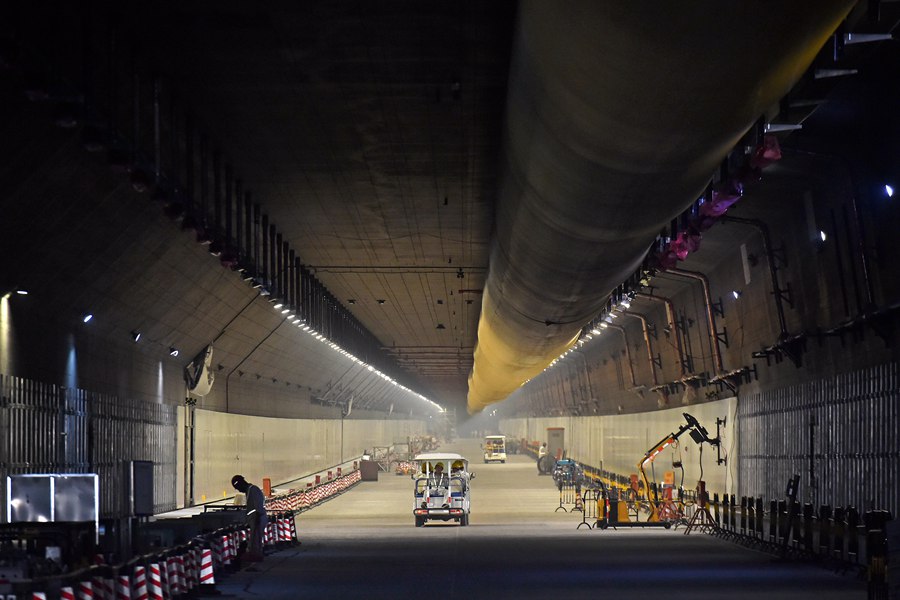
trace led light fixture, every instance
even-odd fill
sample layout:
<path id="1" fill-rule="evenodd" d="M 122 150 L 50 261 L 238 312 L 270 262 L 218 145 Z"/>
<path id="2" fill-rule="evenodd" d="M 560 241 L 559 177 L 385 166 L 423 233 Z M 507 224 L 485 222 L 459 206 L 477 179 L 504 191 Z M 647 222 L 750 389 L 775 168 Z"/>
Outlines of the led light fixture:
<path id="1" fill-rule="evenodd" d="M 169 355 L 173 357 L 177 357 L 179 355 L 179 351 L 178 349 L 174 347 L 170 347 L 169 350 Z"/>

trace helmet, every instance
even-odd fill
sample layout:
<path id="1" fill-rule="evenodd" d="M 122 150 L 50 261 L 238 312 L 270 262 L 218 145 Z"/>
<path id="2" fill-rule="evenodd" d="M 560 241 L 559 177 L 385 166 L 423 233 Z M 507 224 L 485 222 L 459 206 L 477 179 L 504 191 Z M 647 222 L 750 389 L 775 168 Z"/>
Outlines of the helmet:
<path id="1" fill-rule="evenodd" d="M 241 475 L 234 475 L 231 480 L 231 483 L 233 487 L 239 490 L 241 486 L 245 483 L 245 478 Z"/>
<path id="2" fill-rule="evenodd" d="M 439 470 L 437 469 L 443 470 L 444 466 L 442 462 L 439 462 L 434 465 L 434 470 Z"/>
<path id="3" fill-rule="evenodd" d="M 461 460 L 457 460 L 452 463 L 452 470 L 462 470 L 463 468 L 463 463 Z"/>

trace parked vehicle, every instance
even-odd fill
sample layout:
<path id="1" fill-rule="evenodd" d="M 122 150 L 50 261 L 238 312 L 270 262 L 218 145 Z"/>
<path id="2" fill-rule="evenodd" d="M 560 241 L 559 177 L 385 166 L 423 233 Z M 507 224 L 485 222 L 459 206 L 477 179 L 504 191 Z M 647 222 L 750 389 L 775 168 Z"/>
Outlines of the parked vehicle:
<path id="1" fill-rule="evenodd" d="M 573 485 L 580 488 L 584 485 L 585 477 L 582 467 L 575 461 L 571 459 L 561 459 L 556 462 L 552 472 L 553 479 L 557 486 L 561 489 L 563 485 Z"/>
<path id="2" fill-rule="evenodd" d="M 453 521 L 465 526 L 469 525 L 470 505 L 470 482 L 476 475 L 468 472 L 468 460 L 459 454 L 451 453 L 427 453 L 418 455 L 414 459 L 418 466 L 412 476 L 414 483 L 414 504 L 413 511 L 416 527 L 420 527 L 430 520 Z"/>
<path id="3" fill-rule="evenodd" d="M 489 435 L 484 438 L 483 448 L 484 452 L 484 463 L 498 461 L 505 464 L 507 458 L 506 449 L 506 436 L 502 435 Z"/>

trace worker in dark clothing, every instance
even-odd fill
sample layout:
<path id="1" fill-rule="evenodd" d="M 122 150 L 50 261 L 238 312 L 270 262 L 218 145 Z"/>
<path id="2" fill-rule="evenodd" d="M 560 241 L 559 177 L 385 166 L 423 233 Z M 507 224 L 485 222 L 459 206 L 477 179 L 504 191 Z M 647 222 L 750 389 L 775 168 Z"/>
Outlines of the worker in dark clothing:
<path id="1" fill-rule="evenodd" d="M 247 523 L 250 529 L 248 554 L 247 559 L 251 561 L 262 561 L 264 556 L 263 551 L 263 534 L 268 523 L 267 514 L 265 508 L 265 500 L 262 490 L 257 486 L 246 481 L 242 475 L 235 475 L 231 481 L 233 488 L 246 495 Z"/>

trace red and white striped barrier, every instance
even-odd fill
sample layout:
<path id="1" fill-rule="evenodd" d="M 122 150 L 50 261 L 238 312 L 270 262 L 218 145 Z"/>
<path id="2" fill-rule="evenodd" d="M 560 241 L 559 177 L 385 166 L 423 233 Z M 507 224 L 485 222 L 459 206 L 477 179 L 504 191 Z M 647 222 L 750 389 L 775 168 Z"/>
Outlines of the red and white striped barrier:
<path id="1" fill-rule="evenodd" d="M 81 581 L 78 586 L 78 600 L 93 600 L 94 596 L 92 582 L 90 581 Z"/>
<path id="2" fill-rule="evenodd" d="M 103 578 L 99 576 L 94 576 L 91 580 L 93 596 L 94 600 L 106 600 Z"/>
<path id="3" fill-rule="evenodd" d="M 203 548 L 201 557 L 200 580 L 200 585 L 211 585 L 215 584 L 212 551 L 207 548 Z"/>
<path id="4" fill-rule="evenodd" d="M 60 600 L 76 600 L 74 590 L 71 586 L 65 586 L 60 588 Z"/>
<path id="5" fill-rule="evenodd" d="M 116 600 L 132 600 L 130 579 L 128 575 L 120 575 L 117 577 L 116 592 Z"/>
<path id="6" fill-rule="evenodd" d="M 158 563 L 151 563 L 149 571 L 148 586 L 149 600 L 164 600 L 160 567 Z"/>
<path id="7" fill-rule="evenodd" d="M 146 567 L 142 566 L 136 566 L 134 572 L 134 600 L 148 600 L 148 593 Z"/>
<path id="8" fill-rule="evenodd" d="M 31 600 L 47 600 L 47 597 L 45 592 L 40 592 L 36 591 L 32 593 Z"/>
<path id="9" fill-rule="evenodd" d="M 180 591 L 183 595 L 190 591 L 191 587 L 187 578 L 185 567 L 185 562 L 186 554 L 181 554 L 176 557 L 176 570 L 179 582 Z"/>
<path id="10" fill-rule="evenodd" d="M 292 541 L 299 541 L 299 538 L 297 534 L 296 525 L 296 518 L 292 515 L 289 519 L 290 533 Z"/>
<path id="11" fill-rule="evenodd" d="M 114 580 L 110 577 L 104 577 L 103 580 L 104 596 L 106 600 L 115 600 L 115 587 Z"/>
<path id="12" fill-rule="evenodd" d="M 168 557 L 166 561 L 167 576 L 169 587 L 169 596 L 173 597 L 181 594 L 180 583 L 177 571 L 177 563 L 175 557 Z"/>

